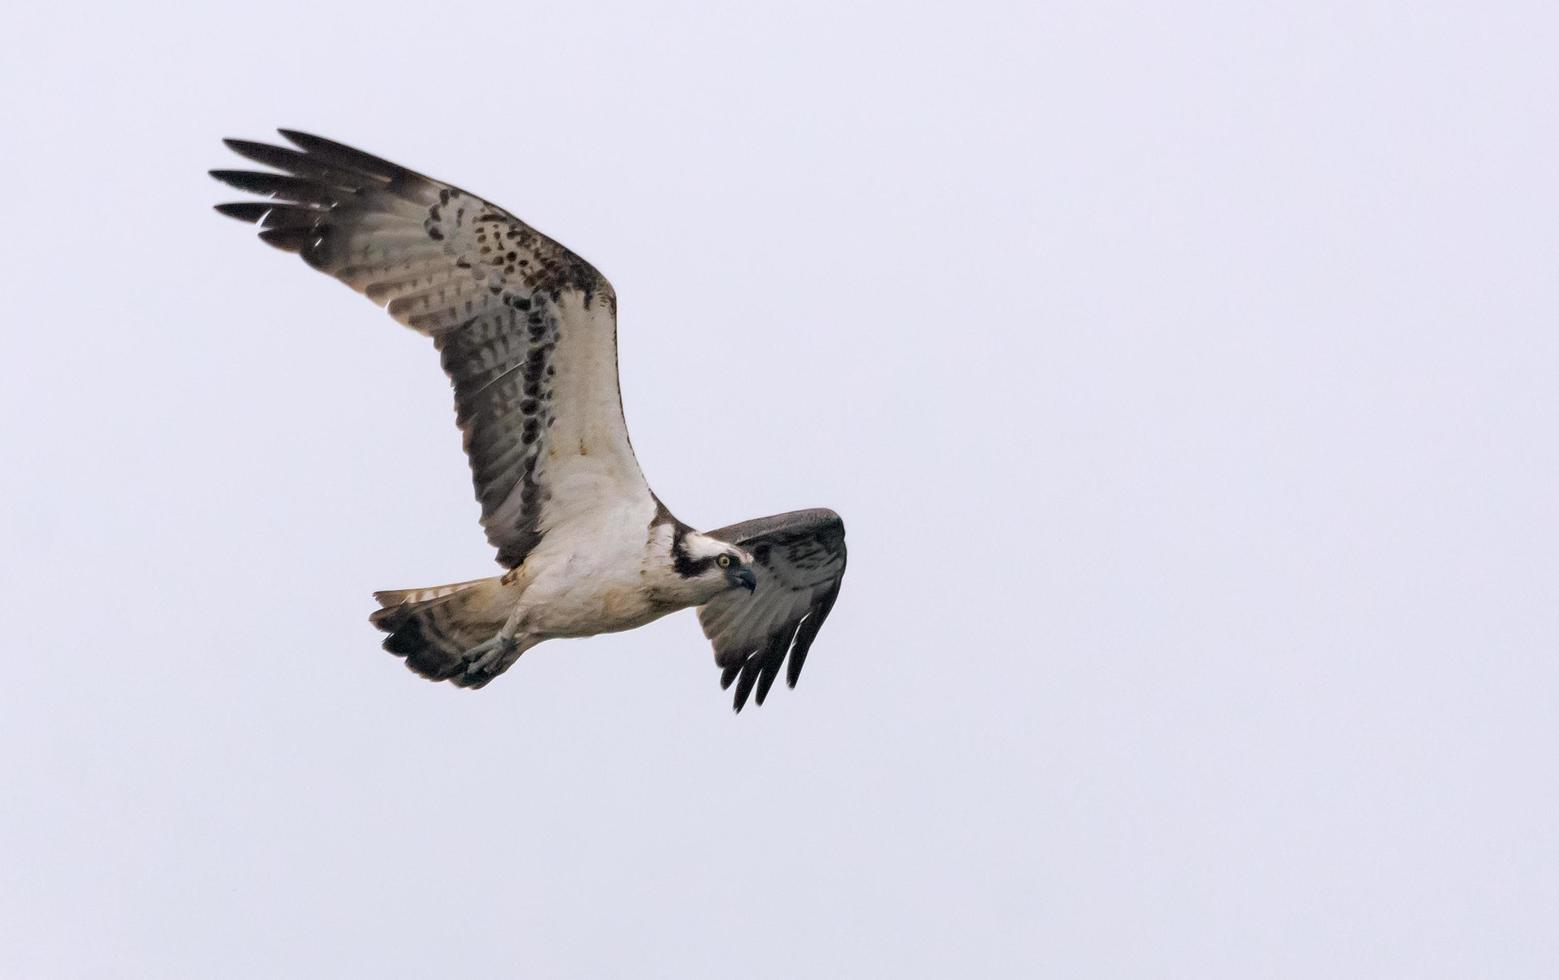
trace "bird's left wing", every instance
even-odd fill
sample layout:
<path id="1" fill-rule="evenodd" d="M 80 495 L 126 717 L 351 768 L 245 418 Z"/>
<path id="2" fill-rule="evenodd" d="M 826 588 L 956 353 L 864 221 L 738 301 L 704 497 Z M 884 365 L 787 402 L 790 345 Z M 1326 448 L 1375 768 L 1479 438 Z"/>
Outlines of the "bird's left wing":
<path id="1" fill-rule="evenodd" d="M 757 584 L 755 591 L 727 590 L 699 609 L 700 623 L 714 647 L 717 665 L 722 668 L 722 689 L 735 683 L 734 708 L 739 712 L 756 686 L 756 704 L 762 704 L 788 653 L 787 685 L 794 688 L 809 650 L 839 594 L 846 563 L 845 531 L 839 515 L 828 509 L 813 509 L 762 518 L 707 532 L 710 537 L 739 546 L 753 555 Z"/>
<path id="2" fill-rule="evenodd" d="M 506 568 L 519 565 L 547 531 L 600 507 L 630 502 L 653 514 L 653 500 L 633 454 L 622 415 L 616 364 L 616 299 L 609 282 L 584 260 L 499 207 L 460 189 L 358 150 L 316 136 L 282 130 L 295 149 L 239 140 L 225 141 L 236 153 L 281 172 L 218 170 L 212 176 L 269 200 L 219 205 L 225 215 L 260 224 L 260 238 L 365 294 L 401 323 L 432 337 L 455 390 L 456 410 L 488 539 Z"/>

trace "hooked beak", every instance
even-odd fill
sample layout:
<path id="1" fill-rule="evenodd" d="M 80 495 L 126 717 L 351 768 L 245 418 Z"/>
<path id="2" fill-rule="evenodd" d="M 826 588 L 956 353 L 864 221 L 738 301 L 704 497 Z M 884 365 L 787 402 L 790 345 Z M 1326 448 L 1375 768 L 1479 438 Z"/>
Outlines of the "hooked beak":
<path id="1" fill-rule="evenodd" d="M 730 577 L 733 584 L 741 586 L 750 592 L 755 591 L 757 583 L 755 574 L 748 568 L 740 568 L 733 572 Z"/>

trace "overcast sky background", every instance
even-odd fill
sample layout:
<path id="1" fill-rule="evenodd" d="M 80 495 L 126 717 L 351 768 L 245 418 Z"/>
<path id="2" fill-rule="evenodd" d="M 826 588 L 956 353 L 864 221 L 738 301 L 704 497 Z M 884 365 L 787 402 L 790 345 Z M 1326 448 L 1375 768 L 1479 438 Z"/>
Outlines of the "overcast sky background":
<path id="1" fill-rule="evenodd" d="M 1559 112 L 1559 17 L 1551 4 L 1305 3 L 732 5 L 271 3 L 226 13 L 190 6 L 31 4 L 2 14 L 4 34 L 0 573 L 6 662 L 0 705 L 0 971 L 9 976 L 608 976 L 1553 977 L 1559 966 Z M 479 694 L 421 682 L 378 647 L 369 592 L 491 575 L 445 383 L 429 343 L 209 208 L 232 195 L 203 171 L 236 164 L 219 137 L 266 138 L 276 125 L 316 131 L 472 189 L 559 238 L 605 271 L 621 296 L 621 383 L 635 446 L 652 485 L 681 517 L 702 527 L 807 506 L 833 506 L 848 521 L 851 572 L 799 686 L 735 717 L 691 612 L 625 635 L 545 644 Z"/>

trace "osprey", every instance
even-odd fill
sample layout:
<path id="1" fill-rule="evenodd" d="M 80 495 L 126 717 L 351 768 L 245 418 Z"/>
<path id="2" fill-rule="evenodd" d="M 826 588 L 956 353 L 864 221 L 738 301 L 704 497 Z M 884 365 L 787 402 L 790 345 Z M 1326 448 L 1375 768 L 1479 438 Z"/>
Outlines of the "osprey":
<path id="1" fill-rule="evenodd" d="M 383 645 L 424 678 L 482 688 L 540 641 L 633 629 L 682 608 L 695 607 L 720 669 L 722 689 L 735 684 L 734 709 L 740 711 L 752 692 L 760 706 L 788 655 L 787 684 L 794 687 L 811 646 L 839 593 L 846 562 L 843 522 L 830 509 L 801 510 L 700 533 L 676 518 L 649 488 L 630 445 L 621 406 L 616 363 L 616 296 L 609 282 L 584 260 L 504 210 L 465 191 L 341 144 L 295 131 L 279 131 L 295 148 L 229 139 L 224 143 L 239 155 L 278 172 L 215 170 L 212 177 L 269 200 L 217 205 L 219 212 L 260 226 L 259 238 L 364 293 L 400 323 L 432 338 L 454 390 L 455 413 L 470 464 L 483 527 L 505 573 L 495 577 L 428 588 L 377 592 L 372 624 L 389 634 Z"/>

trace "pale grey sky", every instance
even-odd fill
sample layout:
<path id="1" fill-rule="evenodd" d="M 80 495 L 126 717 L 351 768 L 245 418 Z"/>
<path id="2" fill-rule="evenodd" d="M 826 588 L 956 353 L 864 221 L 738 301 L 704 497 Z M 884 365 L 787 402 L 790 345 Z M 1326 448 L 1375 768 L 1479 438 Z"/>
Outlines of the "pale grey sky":
<path id="1" fill-rule="evenodd" d="M 635 976 L 1550 977 L 1559 972 L 1559 439 L 1559 16 L 1549 4 L 465 4 L 274 3 L 233 9 L 32 5 L 3 18 L 4 318 L 0 492 L 7 663 L 0 701 L 0 974 L 21 977 Z M 621 369 L 629 426 L 650 482 L 679 515 L 704 527 L 803 506 L 834 506 L 850 527 L 851 573 L 799 687 L 735 718 L 691 613 L 621 636 L 546 644 L 477 695 L 420 681 L 378 648 L 369 592 L 491 574 L 446 389 L 429 344 L 209 208 L 231 195 L 203 173 L 233 163 L 219 137 L 266 138 L 278 124 L 329 135 L 491 197 L 597 263 L 621 295 Z"/>

